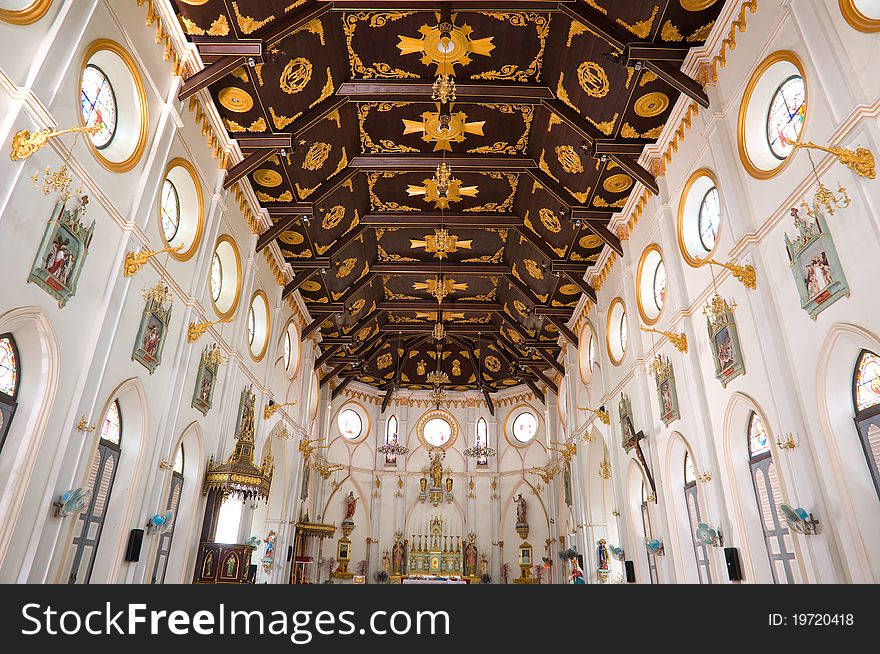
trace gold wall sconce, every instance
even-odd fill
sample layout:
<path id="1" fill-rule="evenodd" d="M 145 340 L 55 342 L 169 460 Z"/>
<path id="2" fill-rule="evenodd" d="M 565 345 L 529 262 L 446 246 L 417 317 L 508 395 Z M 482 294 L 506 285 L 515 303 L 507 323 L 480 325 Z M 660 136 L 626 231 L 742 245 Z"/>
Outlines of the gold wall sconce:
<path id="1" fill-rule="evenodd" d="M 600 463 L 599 468 L 599 477 L 604 480 L 607 480 L 611 478 L 612 469 L 609 461 L 606 459 Z"/>
<path id="2" fill-rule="evenodd" d="M 701 483 L 707 483 L 711 481 L 712 479 L 711 473 L 708 470 L 703 473 L 698 475 L 697 478 Z"/>
<path id="3" fill-rule="evenodd" d="M 579 405 L 578 410 L 585 411 L 589 412 L 596 416 L 603 424 L 608 425 L 610 424 L 610 414 L 602 407 L 595 409 L 587 407 L 580 407 Z"/>
<path id="4" fill-rule="evenodd" d="M 93 433 L 96 429 L 98 425 L 89 425 L 86 417 L 82 416 L 77 426 L 77 431 L 82 432 L 89 433 Z"/>
<path id="5" fill-rule="evenodd" d="M 291 402 L 285 403 L 280 404 L 273 401 L 274 400 L 269 400 L 268 404 L 264 407 L 264 419 L 269 420 L 280 408 L 292 406 L 296 405 L 298 402 L 295 400 Z"/>
<path id="6" fill-rule="evenodd" d="M 20 161 L 28 158 L 49 142 L 50 140 L 69 133 L 86 133 L 90 135 L 98 134 L 103 125 L 99 123 L 92 126 L 82 126 L 59 130 L 48 128 L 31 133 L 28 129 L 19 130 L 13 137 L 10 157 L 11 161 Z"/>
<path id="7" fill-rule="evenodd" d="M 784 440 L 780 437 L 777 437 L 776 442 L 778 448 L 782 450 L 790 450 L 795 449 L 798 445 L 794 438 L 792 433 L 789 433 Z"/>
<path id="8" fill-rule="evenodd" d="M 174 463 L 166 459 L 160 460 L 159 466 L 160 470 L 169 471 L 173 469 Z"/>
<path id="9" fill-rule="evenodd" d="M 855 150 L 844 148 L 837 146 L 821 146 L 811 142 L 803 142 L 797 141 L 792 144 L 796 149 L 819 150 L 833 155 L 837 158 L 838 162 L 844 165 L 861 177 L 871 179 L 876 179 L 876 167 L 874 155 L 870 150 L 860 147 Z"/>
<path id="10" fill-rule="evenodd" d="M 222 323 L 227 323 L 232 321 L 232 317 L 228 317 L 215 321 L 197 322 L 190 322 L 187 331 L 187 339 L 189 343 L 195 343 L 205 334 L 208 328 L 214 325 Z"/>
<path id="11" fill-rule="evenodd" d="M 675 332 L 658 330 L 653 328 L 649 328 L 642 326 L 640 328 L 642 332 L 657 334 L 666 337 L 673 346 L 679 351 L 686 354 L 688 353 L 688 341 L 685 333 L 679 333 Z"/>
<path id="12" fill-rule="evenodd" d="M 128 252 L 126 255 L 123 268 L 123 276 L 127 278 L 136 275 L 146 264 L 151 259 L 156 256 L 169 252 L 180 252 L 184 247 L 184 243 L 177 246 L 169 246 L 160 250 L 148 250 L 136 252 Z"/>
<path id="13" fill-rule="evenodd" d="M 714 265 L 725 269 L 731 272 L 732 276 L 743 284 L 743 286 L 750 290 L 756 290 L 756 272 L 755 267 L 749 264 L 742 266 L 729 262 L 720 262 L 712 258 L 708 258 L 704 259 L 696 258 L 697 263 L 701 265 L 706 264 Z"/>

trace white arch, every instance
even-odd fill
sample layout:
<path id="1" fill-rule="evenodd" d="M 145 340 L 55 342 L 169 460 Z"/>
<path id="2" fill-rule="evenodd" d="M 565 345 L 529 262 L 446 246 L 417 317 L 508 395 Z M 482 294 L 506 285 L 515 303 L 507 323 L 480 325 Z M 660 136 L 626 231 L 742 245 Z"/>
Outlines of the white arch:
<path id="1" fill-rule="evenodd" d="M 817 383 L 817 404 L 819 417 L 821 442 L 815 442 L 816 456 L 822 458 L 822 469 L 831 469 L 831 475 L 819 476 L 831 515 L 827 516 L 828 532 L 836 538 L 850 581 L 857 583 L 875 583 L 880 580 L 880 509 L 853 420 L 854 414 L 851 392 L 852 375 L 861 350 L 865 349 L 880 353 L 880 337 L 865 328 L 850 323 L 839 323 L 832 325 L 819 352 L 816 375 Z"/>
<path id="2" fill-rule="evenodd" d="M 174 534 L 168 559 L 165 583 L 186 583 L 191 580 L 199 545 L 198 540 L 199 528 L 204 511 L 205 499 L 201 492 L 206 458 L 204 435 L 199 422 L 193 422 L 184 429 L 166 460 L 172 460 L 178 449 L 183 446 L 184 451 L 183 490 L 178 505 L 178 511 L 175 521 Z M 170 474 L 168 480 L 163 486 L 163 501 L 168 495 L 170 484 Z"/>
<path id="3" fill-rule="evenodd" d="M 0 458 L 0 512 L 0 563 L 5 560 L 16 530 L 29 539 L 33 526 L 39 517 L 35 512 L 29 516 L 21 514 L 26 495 L 38 481 L 34 477 L 35 467 L 55 400 L 60 376 L 60 346 L 48 316 L 42 308 L 32 306 L 13 309 L 0 316 L 0 333 L 12 333 L 19 351 L 21 379 L 17 400 L 18 407 Z M 11 581 L 4 573 L 0 578 Z M 45 497 L 47 507 L 51 500 Z"/>
<path id="4" fill-rule="evenodd" d="M 680 432 L 674 431 L 667 441 L 663 479 L 666 483 L 662 484 L 665 500 L 664 504 L 668 508 L 670 531 L 668 536 L 673 554 L 672 561 L 676 571 L 676 578 L 682 583 L 699 584 L 700 580 L 694 548 L 688 509 L 684 488 L 685 483 L 683 474 L 685 454 L 689 455 L 695 471 L 699 471 L 698 461 L 687 439 Z M 704 498 L 701 484 L 697 482 L 697 494 L 702 511 L 705 512 L 706 503 Z M 703 519 L 708 520 L 704 514 Z"/>

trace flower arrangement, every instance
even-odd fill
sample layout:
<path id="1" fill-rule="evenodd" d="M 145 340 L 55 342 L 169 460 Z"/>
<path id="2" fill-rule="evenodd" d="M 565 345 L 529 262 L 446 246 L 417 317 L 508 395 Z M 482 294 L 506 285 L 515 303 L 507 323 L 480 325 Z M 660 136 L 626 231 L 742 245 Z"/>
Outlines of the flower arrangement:
<path id="1" fill-rule="evenodd" d="M 505 585 L 509 583 L 510 569 L 510 564 L 506 562 L 502 565 L 501 574 L 502 581 Z"/>
<path id="2" fill-rule="evenodd" d="M 545 569 L 543 565 L 535 565 L 532 570 L 532 573 L 537 581 L 538 584 L 541 584 L 543 579 L 545 575 Z"/>
<path id="3" fill-rule="evenodd" d="M 356 566 L 356 574 L 363 576 L 367 575 L 366 574 L 367 568 L 367 561 L 364 559 L 358 562 Z"/>
<path id="4" fill-rule="evenodd" d="M 389 577 L 388 573 L 384 570 L 378 570 L 375 576 L 377 583 L 386 583 Z"/>
<path id="5" fill-rule="evenodd" d="M 490 584 L 491 582 L 491 576 L 487 573 L 483 573 L 485 574 L 481 575 L 480 580 L 482 584 Z"/>
<path id="6" fill-rule="evenodd" d="M 576 548 L 572 547 L 560 551 L 559 555 L 561 560 L 565 561 L 569 561 L 576 558 L 578 555 Z"/>

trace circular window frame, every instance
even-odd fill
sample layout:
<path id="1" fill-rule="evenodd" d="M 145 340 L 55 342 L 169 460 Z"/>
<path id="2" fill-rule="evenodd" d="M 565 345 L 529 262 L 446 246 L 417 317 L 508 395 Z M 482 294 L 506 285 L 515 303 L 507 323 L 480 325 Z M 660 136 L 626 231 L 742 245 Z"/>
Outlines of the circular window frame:
<path id="1" fill-rule="evenodd" d="M 309 414 L 310 412 L 309 419 L 310 423 L 314 423 L 318 413 L 320 402 L 320 392 L 321 394 L 320 378 L 317 370 L 313 370 L 312 376 L 310 384 L 311 385 L 309 403 L 310 401 Z"/>
<path id="2" fill-rule="evenodd" d="M 285 367 L 285 372 L 289 380 L 293 380 L 297 378 L 299 374 L 302 362 L 302 352 L 301 333 L 299 325 L 295 319 L 291 318 L 286 324 L 282 334 L 282 338 L 289 335 L 291 344 L 291 354 L 294 347 L 297 349 L 296 366 L 289 365 Z M 283 359 L 283 344 L 282 346 L 282 361 Z"/>
<path id="3" fill-rule="evenodd" d="M 104 155 L 107 145 L 102 149 L 97 148 L 88 136 L 84 140 L 93 155 L 103 167 L 112 172 L 123 173 L 131 171 L 139 162 L 143 155 L 147 143 L 149 116 L 145 86 L 134 59 L 122 45 L 110 39 L 98 39 L 89 44 L 84 54 L 76 87 L 77 98 L 76 102 L 78 122 L 81 127 L 85 125 L 80 107 L 81 106 L 82 86 L 81 81 L 86 68 L 97 54 L 103 51 L 109 52 L 120 58 L 129 72 L 136 96 L 135 101 L 138 107 L 140 125 L 135 129 L 137 136 L 132 152 L 122 161 L 113 161 Z M 114 83 L 106 68 L 95 63 L 94 65 L 104 72 L 110 82 L 117 100 L 117 122 L 116 131 L 108 146 L 117 138 L 120 124 L 119 90 L 122 86 Z"/>
<path id="4" fill-rule="evenodd" d="M 644 289 L 643 286 L 643 276 L 647 271 L 646 266 L 648 262 L 648 258 L 651 253 L 656 252 L 659 257 L 658 264 L 650 271 L 653 273 L 651 282 L 647 288 L 651 295 L 648 299 L 655 302 L 654 297 L 655 294 L 654 281 L 659 264 L 665 266 L 665 261 L 662 250 L 657 244 L 653 243 L 646 247 L 642 254 L 637 268 L 636 281 L 636 295 L 638 311 L 641 319 L 646 325 L 651 326 L 657 324 L 662 316 L 667 304 L 665 300 L 654 318 L 650 318 L 646 309 L 642 298 Z"/>
<path id="5" fill-rule="evenodd" d="M 508 414 L 505 421 L 504 432 L 505 439 L 512 447 L 521 448 L 526 448 L 537 442 L 541 427 L 541 421 L 540 414 L 535 408 L 528 404 L 523 403 L 515 406 Z M 528 442 L 523 442 L 514 437 L 513 426 L 517 418 L 522 414 L 527 412 L 530 413 L 535 417 L 537 425 L 535 434 Z"/>
<path id="6" fill-rule="evenodd" d="M 770 156 L 777 160 L 779 158 L 771 151 L 766 135 L 767 119 L 769 108 L 781 83 L 792 77 L 790 70 L 769 85 L 772 89 L 763 110 L 759 112 L 757 107 L 752 107 L 755 92 L 769 70 L 777 64 L 786 63 L 793 65 L 797 70 L 797 74 L 803 79 L 805 91 L 805 111 L 804 124 L 801 131 L 801 139 L 807 130 L 810 113 L 810 86 L 803 63 L 794 51 L 782 50 L 771 54 L 758 65 L 747 84 L 739 110 L 737 129 L 737 147 L 741 163 L 751 177 L 761 180 L 770 179 L 780 174 L 794 158 L 795 150 L 784 160 L 779 161 L 778 165 L 768 168 L 760 168 L 750 152 L 747 130 L 750 117 L 756 115 L 760 116 L 762 122 L 760 131 L 762 145 L 754 147 L 766 148 Z"/>
<path id="7" fill-rule="evenodd" d="M 695 268 L 705 266 L 705 260 L 712 257 L 719 245 L 723 231 L 724 222 L 723 197 L 714 172 L 707 168 L 701 168 L 694 172 L 686 183 L 679 204 L 677 222 L 677 236 L 680 253 L 688 265 Z M 719 197 L 720 215 L 717 235 L 713 249 L 701 257 L 693 256 L 688 248 L 684 229 L 692 225 L 696 230 L 696 239 L 703 245 L 699 233 L 699 214 L 703 201 L 711 188 L 715 188 Z M 711 186 L 701 193 L 697 203 L 696 196 L 692 197 L 693 189 L 696 184 L 705 177 L 711 182 Z M 696 212 L 688 216 L 688 209 L 692 209 L 696 205 Z"/>
<path id="8" fill-rule="evenodd" d="M 30 25 L 40 20 L 48 11 L 51 8 L 52 0 L 34 0 L 31 4 L 20 10 L 0 9 L 0 21 L 15 25 Z"/>
<path id="9" fill-rule="evenodd" d="M 364 405 L 359 402 L 353 400 L 349 400 L 339 407 L 332 418 L 332 423 L 336 431 L 337 437 L 346 443 L 356 445 L 361 443 L 368 438 L 371 432 L 371 422 L 369 414 Z M 352 409 L 360 417 L 362 430 L 358 437 L 351 439 L 343 435 L 339 426 L 339 418 L 344 410 Z"/>
<path id="10" fill-rule="evenodd" d="M 336 428 L 339 435 L 345 442 L 356 442 L 361 440 L 364 436 L 364 419 L 359 411 L 348 404 L 346 404 L 337 412 L 336 419 Z M 343 432 L 340 423 L 340 421 L 346 412 L 350 412 L 358 418 L 359 430 L 355 436 L 350 437 Z"/>
<path id="11" fill-rule="evenodd" d="M 565 432 L 568 415 L 568 410 L 566 394 L 566 376 L 562 376 L 557 387 L 557 409 L 563 433 Z"/>
<path id="12" fill-rule="evenodd" d="M 865 33 L 873 33 L 880 32 L 880 19 L 874 19 L 862 13 L 856 5 L 855 0 L 839 0 L 839 4 L 840 10 L 844 18 L 849 25 L 856 30 Z"/>
<path id="13" fill-rule="evenodd" d="M 191 243 L 188 248 L 180 252 L 170 251 L 171 257 L 179 262 L 187 261 L 193 257 L 200 244 L 204 227 L 204 197 L 201 185 L 198 178 L 198 174 L 193 164 L 185 159 L 178 157 L 168 161 L 162 179 L 162 185 L 167 180 L 173 184 L 178 194 L 180 211 L 178 229 L 172 241 L 178 238 L 186 218 L 184 214 L 186 210 L 186 197 L 180 201 L 181 193 L 180 185 L 174 180 L 169 177 L 176 169 L 180 168 L 190 176 L 195 192 L 197 219 Z M 159 231 L 163 241 L 167 247 L 175 247 L 166 237 L 162 225 L 162 211 L 161 202 L 162 192 L 160 187 L 159 198 L 157 209 Z"/>
<path id="14" fill-rule="evenodd" d="M 93 144 L 96 149 L 100 151 L 104 150 L 111 146 L 118 131 L 119 105 L 114 88 L 108 74 L 102 68 L 96 64 L 89 62 L 83 67 L 83 75 L 91 68 L 99 74 L 103 78 L 102 85 L 106 82 L 113 104 L 113 109 L 116 115 L 114 128 L 111 133 L 109 138 L 104 144 L 100 145 Z M 81 79 L 80 84 L 83 84 Z"/>
<path id="15" fill-rule="evenodd" d="M 452 414 L 443 409 L 433 409 L 423 414 L 419 419 L 416 426 L 416 434 L 421 444 L 429 451 L 437 449 L 445 450 L 450 448 L 454 444 L 457 439 L 459 430 L 457 422 Z M 424 434 L 424 429 L 427 423 L 436 418 L 440 418 L 447 422 L 450 426 L 450 438 L 442 445 L 434 445 L 427 441 Z"/>
<path id="16" fill-rule="evenodd" d="M 262 342 L 261 347 L 258 353 L 254 353 L 253 342 L 248 343 L 248 350 L 252 359 L 256 362 L 262 361 L 266 354 L 268 346 L 271 330 L 271 309 L 267 295 L 261 288 L 254 292 L 248 305 L 249 316 L 253 311 L 254 319 L 254 342 L 262 336 Z M 254 310 L 254 305 L 258 298 L 262 300 L 265 311 L 265 315 L 263 320 L 264 326 L 261 334 L 259 330 L 260 318 Z"/>
<path id="17" fill-rule="evenodd" d="M 231 247 L 235 264 L 235 292 L 229 308 L 223 312 L 217 305 L 213 297 L 213 293 L 210 287 L 210 270 L 209 272 L 208 295 L 216 314 L 222 319 L 226 319 L 232 317 L 235 313 L 240 300 L 242 281 L 241 261 L 239 250 L 233 238 L 229 234 L 224 234 L 218 237 L 213 250 L 211 258 L 213 262 L 213 256 L 218 250 L 222 243 L 228 243 Z M 220 255 L 222 270 L 220 295 L 218 301 L 223 297 L 228 274 L 230 274 L 226 269 L 222 255 Z"/>
<path id="18" fill-rule="evenodd" d="M 579 371 L 582 383 L 586 385 L 592 381 L 593 371 L 593 366 L 591 365 L 589 349 L 591 340 L 596 339 L 596 332 L 589 320 L 586 320 L 582 326 L 579 333 L 578 348 L 578 359 Z M 584 370 L 585 364 L 588 368 L 587 375 Z"/>
<path id="19" fill-rule="evenodd" d="M 606 350 L 612 364 L 616 367 L 621 365 L 625 358 L 627 351 L 627 347 L 629 343 L 628 337 L 626 345 L 621 347 L 622 352 L 619 359 L 614 356 L 611 345 L 611 320 L 615 307 L 619 305 L 623 308 L 623 314 L 627 319 L 627 329 L 628 327 L 628 314 L 626 305 L 622 298 L 618 295 L 611 303 L 609 307 L 606 319 Z"/>

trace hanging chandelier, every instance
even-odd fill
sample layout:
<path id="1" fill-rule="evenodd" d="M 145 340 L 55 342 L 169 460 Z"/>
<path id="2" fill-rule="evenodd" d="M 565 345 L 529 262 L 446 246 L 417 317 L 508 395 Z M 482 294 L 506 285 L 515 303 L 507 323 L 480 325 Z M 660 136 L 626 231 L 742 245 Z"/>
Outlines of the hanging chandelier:
<path id="1" fill-rule="evenodd" d="M 437 76 L 432 87 L 432 100 L 447 104 L 456 100 L 456 87 L 453 75 L 443 73 Z"/>
<path id="2" fill-rule="evenodd" d="M 436 185 L 437 194 L 439 198 L 447 198 L 451 186 L 454 181 L 457 181 L 452 175 L 451 167 L 444 162 L 439 163 L 431 182 Z"/>
<path id="3" fill-rule="evenodd" d="M 497 452 L 495 449 L 483 444 L 478 443 L 473 446 L 465 449 L 462 453 L 469 458 L 484 459 L 496 456 Z"/>
<path id="4" fill-rule="evenodd" d="M 438 321 L 435 325 L 433 331 L 433 336 L 434 340 L 439 341 L 443 341 L 445 338 L 445 328 L 442 322 Z"/>
<path id="5" fill-rule="evenodd" d="M 394 434 L 391 442 L 387 442 L 377 448 L 377 452 L 386 456 L 393 456 L 395 457 L 404 455 L 408 453 L 409 448 L 398 443 L 396 434 Z"/>

